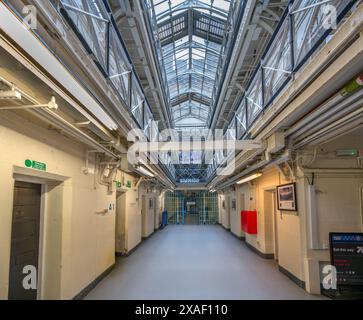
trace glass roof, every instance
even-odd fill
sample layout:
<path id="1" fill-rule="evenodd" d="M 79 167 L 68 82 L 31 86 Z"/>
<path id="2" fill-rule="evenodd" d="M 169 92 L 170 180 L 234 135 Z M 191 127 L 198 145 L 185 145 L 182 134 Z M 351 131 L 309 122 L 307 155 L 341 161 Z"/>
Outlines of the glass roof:
<path id="1" fill-rule="evenodd" d="M 211 105 L 213 89 L 215 84 L 217 69 L 221 54 L 223 41 L 228 19 L 231 0 L 147 0 L 154 22 L 156 40 L 160 42 L 161 48 L 160 56 L 166 75 L 166 85 L 169 93 L 171 113 L 176 128 L 191 127 L 207 127 L 211 113 Z"/>

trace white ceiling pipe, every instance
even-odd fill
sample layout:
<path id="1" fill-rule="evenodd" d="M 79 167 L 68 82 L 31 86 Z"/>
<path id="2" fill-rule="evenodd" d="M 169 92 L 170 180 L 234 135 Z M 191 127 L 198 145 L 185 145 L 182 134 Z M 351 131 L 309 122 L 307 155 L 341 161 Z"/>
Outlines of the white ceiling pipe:
<path id="1" fill-rule="evenodd" d="M 301 129 L 289 137 L 295 140 L 301 140 L 311 135 L 318 130 L 327 126 L 334 121 L 340 119 L 344 116 L 350 115 L 349 113 L 353 112 L 357 109 L 363 105 L 363 99 L 361 99 L 351 104 L 344 103 L 342 107 L 342 103 L 328 111 L 324 116 L 325 117 L 320 116 L 314 117 L 311 121 L 306 127 Z"/>
<path id="2" fill-rule="evenodd" d="M 352 131 L 362 126 L 363 122 L 363 108 L 361 108 L 355 115 L 351 115 L 347 116 L 336 122 L 331 124 L 327 127 L 314 134 L 308 137 L 294 145 L 295 148 L 301 148 L 307 145 L 317 145 L 322 143 L 326 143 L 331 140 L 338 137 L 346 134 L 350 131 Z"/>
<path id="3" fill-rule="evenodd" d="M 0 1 L 0 28 L 6 32 L 27 54 L 37 61 L 41 62 L 43 67 L 60 83 L 87 108 L 89 112 L 99 119 L 105 126 L 112 130 L 116 129 L 117 125 L 103 109 L 90 95 L 68 72 L 64 67 L 48 49 L 37 38 L 25 25 L 22 21 L 21 21 Z"/>
<path id="4" fill-rule="evenodd" d="M 363 96 L 363 90 L 360 90 L 348 97 L 343 97 L 340 93 L 336 95 L 330 99 L 324 104 L 308 115 L 296 124 L 289 128 L 285 133 L 286 137 L 290 136 L 294 138 L 309 129 L 315 127 L 315 125 L 320 123 L 322 119 L 329 118 L 334 115 L 340 110 L 346 110 L 347 106 L 351 108 L 352 104 L 356 102 L 357 99 L 361 99 Z M 319 121 L 315 120 L 319 117 Z"/>
<path id="5" fill-rule="evenodd" d="M 117 155 L 102 145 L 82 131 L 74 125 L 70 123 L 59 115 L 48 108 L 42 108 L 36 109 L 32 108 L 30 109 L 24 109 L 28 112 L 34 114 L 44 120 L 48 123 L 57 127 L 76 139 L 77 140 L 84 143 L 90 147 L 95 149 L 112 157 L 116 159 L 119 157 Z M 24 91 L 19 88 L 16 89 L 20 92 L 22 97 L 34 105 L 43 105 L 42 103 Z M 0 76 L 0 81 L 7 84 L 10 88 L 13 84 L 4 78 Z"/>

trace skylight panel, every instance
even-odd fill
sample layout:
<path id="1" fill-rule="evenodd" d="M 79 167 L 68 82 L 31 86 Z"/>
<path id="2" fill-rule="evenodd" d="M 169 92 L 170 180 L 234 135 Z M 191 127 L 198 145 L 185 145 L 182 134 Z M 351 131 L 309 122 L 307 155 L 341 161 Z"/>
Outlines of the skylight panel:
<path id="1" fill-rule="evenodd" d="M 150 0 L 153 5 L 154 12 L 157 23 L 159 39 L 161 46 L 163 65 L 165 69 L 166 79 L 165 85 L 169 87 L 169 96 L 172 106 L 172 113 L 175 123 L 182 118 L 188 119 L 197 118 L 202 119 L 202 126 L 207 126 L 211 109 L 211 99 L 215 84 L 217 69 L 220 57 L 227 19 L 231 1 L 226 0 Z M 192 126 L 194 121 L 187 124 Z M 200 121 L 197 126 L 201 125 Z"/>

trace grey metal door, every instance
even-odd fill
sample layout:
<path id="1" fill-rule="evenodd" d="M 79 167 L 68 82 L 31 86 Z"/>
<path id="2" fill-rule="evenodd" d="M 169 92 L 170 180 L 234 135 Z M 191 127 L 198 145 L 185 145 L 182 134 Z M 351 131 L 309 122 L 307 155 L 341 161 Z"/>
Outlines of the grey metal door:
<path id="1" fill-rule="evenodd" d="M 36 300 L 37 296 L 37 289 L 25 289 L 23 285 L 23 279 L 28 275 L 23 273 L 24 267 L 29 266 L 34 266 L 38 271 L 39 241 L 40 217 L 41 195 L 41 185 L 21 182 L 15 182 L 13 212 L 12 226 L 11 245 L 10 273 L 9 278 L 9 299 L 30 300 Z"/>

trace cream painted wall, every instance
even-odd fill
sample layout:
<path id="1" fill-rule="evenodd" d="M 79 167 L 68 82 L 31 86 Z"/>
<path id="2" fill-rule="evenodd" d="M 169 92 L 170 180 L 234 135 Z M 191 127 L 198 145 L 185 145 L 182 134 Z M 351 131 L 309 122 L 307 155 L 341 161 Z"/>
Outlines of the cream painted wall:
<path id="1" fill-rule="evenodd" d="M 141 202 L 144 194 L 145 198 L 145 209 L 146 213 L 145 218 L 145 227 L 143 231 L 142 229 L 142 237 L 146 238 L 150 236 L 155 230 L 155 208 L 157 208 L 158 204 L 155 200 L 156 196 L 157 198 L 157 193 L 152 191 L 152 188 L 148 188 L 145 184 L 142 184 L 139 190 L 140 208 L 141 211 L 142 204 Z M 150 208 L 150 200 L 152 200 L 153 204 L 152 208 Z"/>
<path id="2" fill-rule="evenodd" d="M 237 195 L 244 195 L 244 205 L 246 210 L 257 210 L 258 224 L 258 235 L 253 235 L 245 234 L 246 242 L 261 252 L 267 254 L 274 254 L 274 246 L 272 234 L 273 230 L 272 226 L 273 220 L 272 212 L 270 203 L 270 192 L 274 191 L 279 184 L 289 183 L 281 178 L 277 169 L 268 169 L 263 174 L 263 176 L 255 180 L 251 183 L 247 183 L 237 187 Z M 303 263 L 301 247 L 301 242 L 300 219 L 299 214 L 284 212 L 282 213 L 277 211 L 277 215 L 276 219 L 278 232 L 277 237 L 279 264 L 285 269 L 300 279 L 304 280 L 303 267 Z M 267 197 L 269 197 L 267 206 L 265 202 Z"/>
<path id="3" fill-rule="evenodd" d="M 241 206 L 237 191 L 229 191 L 222 194 L 222 192 L 218 197 L 218 202 L 220 222 L 225 228 L 230 229 L 230 231 L 238 237 L 242 237 L 244 235 L 241 229 L 241 215 L 240 213 L 242 209 L 240 209 Z M 232 200 L 236 200 L 236 209 L 232 209 Z M 224 210 L 222 204 L 225 200 L 225 208 Z"/>
<path id="4" fill-rule="evenodd" d="M 61 260 L 47 275 L 59 277 L 60 282 L 56 290 L 49 289 L 52 284 L 51 279 L 44 279 L 43 284 L 48 290 L 43 291 L 49 295 L 44 298 L 56 298 L 68 299 L 73 297 L 98 276 L 115 262 L 114 254 L 115 248 L 114 232 L 115 228 L 115 216 L 113 211 L 103 215 L 96 214 L 96 211 L 108 208 L 109 204 L 115 204 L 115 194 L 109 194 L 106 187 L 94 182 L 94 175 L 84 175 L 82 168 L 85 164 L 85 148 L 51 130 L 46 129 L 33 125 L 26 120 L 4 112 L 0 119 L 0 147 L 2 151 L 0 158 L 0 190 L 0 201 L 2 209 L 0 213 L 0 259 L 1 263 L 0 274 L 0 299 L 7 299 L 10 250 L 13 197 L 13 166 L 24 167 L 24 160 L 29 159 L 43 162 L 47 164 L 47 172 L 69 177 L 70 179 L 60 186 L 59 190 L 63 197 L 62 201 L 57 204 L 57 197 L 46 196 L 45 201 L 46 230 L 44 235 L 47 239 L 47 252 L 51 252 L 50 245 L 54 244 L 62 252 L 52 253 Z M 61 210 L 61 216 L 55 216 L 51 209 L 54 205 Z M 63 228 L 54 239 L 49 231 L 60 228 Z"/>
<path id="5" fill-rule="evenodd" d="M 154 217 L 155 211 L 155 205 L 156 207 L 155 198 L 155 193 L 149 193 L 151 194 L 147 194 L 146 201 L 147 207 L 147 225 L 146 234 L 142 236 L 146 237 L 149 237 L 155 230 L 155 215 Z M 152 204 L 150 204 L 150 201 L 152 201 Z"/>
<path id="6" fill-rule="evenodd" d="M 230 194 L 229 193 L 221 195 L 220 201 L 221 215 L 221 223 L 225 229 L 230 229 L 231 225 L 230 224 Z M 223 201 L 225 206 L 223 209 Z"/>
<path id="7" fill-rule="evenodd" d="M 238 237 L 242 237 L 243 234 L 241 228 L 241 210 L 239 210 L 238 196 L 237 192 L 230 192 L 230 231 L 235 235 Z M 232 200 L 236 200 L 236 207 L 234 210 L 232 207 Z"/>
<path id="8" fill-rule="evenodd" d="M 232 191 L 228 191 L 219 195 L 218 201 L 219 201 L 218 205 L 220 209 L 220 217 L 221 223 L 226 229 L 230 229 L 231 232 L 238 236 L 242 236 L 241 232 L 240 213 L 238 209 L 238 203 L 237 196 L 236 192 Z M 232 200 L 236 200 L 236 209 L 232 209 Z M 225 208 L 223 208 L 223 200 L 225 203 Z"/>
<path id="9" fill-rule="evenodd" d="M 116 211 L 115 216 L 116 223 L 115 221 L 116 226 L 115 243 L 115 251 L 118 253 L 124 253 L 127 251 L 126 230 L 126 205 L 127 191 L 121 190 L 123 191 L 117 191 L 116 202 Z"/>
<path id="10" fill-rule="evenodd" d="M 125 193 L 122 211 L 125 213 L 125 230 L 123 230 L 124 235 L 125 239 L 125 244 L 124 248 L 117 248 L 117 252 L 123 253 L 127 253 L 138 245 L 142 240 L 142 227 L 141 204 L 141 198 L 145 191 L 140 188 L 136 188 L 136 185 L 139 179 L 134 177 L 129 174 L 118 171 L 115 180 L 122 184 L 122 189 Z M 116 239 L 122 236 L 122 230 L 118 230 L 116 235 Z M 127 181 L 131 182 L 131 188 L 127 188 L 126 185 Z"/>
<path id="11" fill-rule="evenodd" d="M 127 215 L 126 224 L 127 246 L 127 250 L 129 251 L 136 247 L 142 240 L 142 226 L 141 203 L 141 195 L 136 188 L 132 190 L 127 192 L 127 205 L 126 209 Z"/>
<path id="12" fill-rule="evenodd" d="M 243 188 L 240 188 L 236 187 L 235 198 L 236 196 L 237 204 L 237 208 L 236 217 L 233 219 L 231 219 L 231 230 L 233 233 L 239 237 L 245 237 L 245 233 L 242 229 L 241 222 L 241 211 L 247 209 L 247 205 L 245 205 L 249 202 L 247 201 L 248 197 L 247 196 L 244 192 L 245 192 Z"/>
<path id="13" fill-rule="evenodd" d="M 158 212 L 160 205 L 159 194 L 155 191 L 149 190 L 143 181 L 138 188 L 136 188 L 137 178 L 134 177 L 126 173 L 118 172 L 116 180 L 122 182 L 130 181 L 132 184 L 132 188 L 127 188 L 123 185 L 123 190 L 126 190 L 125 197 L 125 206 L 124 210 L 126 213 L 126 224 L 125 228 L 126 242 L 125 250 L 117 252 L 125 253 L 129 252 L 141 243 L 143 237 L 145 238 L 151 235 L 159 226 L 159 219 L 158 214 L 155 221 L 154 212 Z M 145 219 L 145 229 L 142 230 L 143 223 L 142 210 L 142 206 L 143 196 L 145 200 L 145 208 L 146 212 Z M 149 200 L 153 198 L 154 204 L 154 208 L 149 208 Z M 119 233 L 116 238 L 120 236 Z"/>
<path id="14" fill-rule="evenodd" d="M 318 244 L 319 248 L 312 249 L 309 241 L 312 230 L 310 227 L 310 221 L 307 210 L 302 210 L 303 219 L 302 228 L 302 234 L 305 238 L 303 242 L 303 251 L 307 290 L 312 293 L 320 293 L 320 284 L 322 280 L 320 274 L 319 264 L 322 263 L 326 264 L 330 262 L 329 241 L 329 232 L 363 232 L 362 219 L 362 196 L 360 188 L 363 186 L 363 172 L 350 172 L 350 169 L 358 169 L 358 163 L 356 158 L 338 158 L 334 156 L 337 149 L 346 149 L 355 148 L 359 150 L 360 155 L 363 155 L 363 143 L 361 131 L 356 131 L 325 144 L 320 145 L 315 160 L 311 164 L 313 149 L 310 150 L 310 155 L 306 155 L 302 157 L 302 164 L 308 163 L 310 167 L 317 169 L 308 171 L 300 168 L 299 175 L 303 177 L 304 188 L 300 188 L 301 193 L 307 192 L 308 184 L 312 182 L 312 172 L 314 172 L 314 179 L 316 202 L 316 209 L 318 225 L 317 232 Z M 306 197 L 305 202 L 300 205 L 308 209 L 308 197 Z M 321 168 L 326 169 L 330 167 L 329 172 L 320 171 Z"/>

